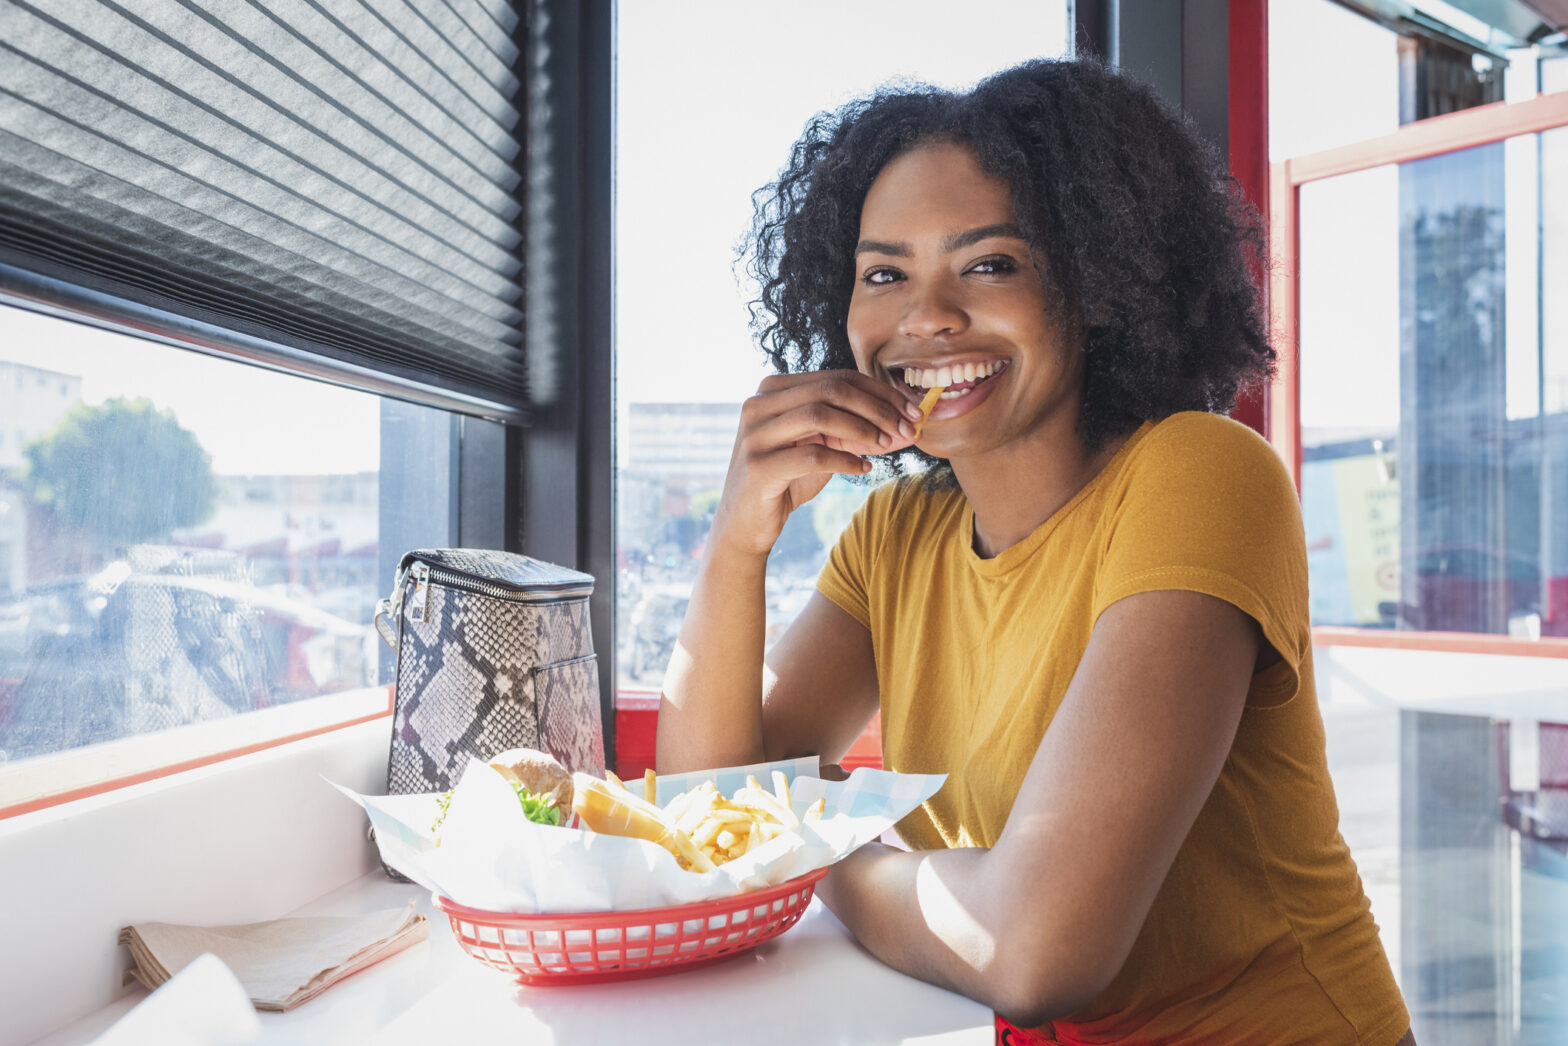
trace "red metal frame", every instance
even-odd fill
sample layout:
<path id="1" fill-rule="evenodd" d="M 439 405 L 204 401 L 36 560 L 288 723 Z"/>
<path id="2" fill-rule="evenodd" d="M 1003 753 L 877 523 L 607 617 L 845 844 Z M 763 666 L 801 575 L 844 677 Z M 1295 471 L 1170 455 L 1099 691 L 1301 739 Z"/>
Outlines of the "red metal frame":
<path id="1" fill-rule="evenodd" d="M 656 766 L 656 732 L 660 695 L 657 689 L 623 688 L 617 690 L 615 697 L 616 747 L 613 761 L 618 775 L 627 780 L 641 778 L 645 769 Z M 840 765 L 849 772 L 858 767 L 882 768 L 880 717 L 878 713 L 842 758 Z"/>
<path id="2" fill-rule="evenodd" d="M 1249 203 L 1257 209 L 1267 228 L 1271 207 L 1268 160 L 1268 4 L 1262 0 L 1235 0 L 1228 8 L 1227 128 L 1229 170 Z M 1240 396 L 1230 416 L 1265 436 L 1268 430 L 1269 400 L 1266 390 L 1251 390 Z M 1264 275 L 1260 268 L 1253 276 L 1262 284 Z"/>
<path id="3" fill-rule="evenodd" d="M 1277 379 L 1270 390 L 1267 435 L 1289 469 L 1299 492 L 1301 477 L 1299 327 L 1299 188 L 1305 183 L 1390 164 L 1408 162 L 1500 141 L 1512 137 L 1568 126 L 1568 93 L 1557 93 L 1517 103 L 1496 103 L 1410 124 L 1391 134 L 1270 164 L 1269 204 L 1270 254 L 1269 303 L 1271 332 L 1280 358 Z M 1562 658 L 1568 658 L 1568 640 L 1555 638 L 1530 640 L 1498 635 L 1397 631 L 1318 626 L 1313 629 L 1314 644 Z"/>

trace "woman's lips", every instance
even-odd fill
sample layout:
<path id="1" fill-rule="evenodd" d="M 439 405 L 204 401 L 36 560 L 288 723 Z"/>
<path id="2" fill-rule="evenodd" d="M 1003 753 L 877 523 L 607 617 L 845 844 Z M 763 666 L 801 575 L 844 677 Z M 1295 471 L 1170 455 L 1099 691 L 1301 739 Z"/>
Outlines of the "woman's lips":
<path id="1" fill-rule="evenodd" d="M 929 421 L 945 420 L 958 417 L 978 407 L 991 393 L 998 379 L 1004 376 L 1010 366 L 1003 361 L 992 374 L 974 379 L 954 382 L 944 387 L 943 393 L 929 415 Z M 913 386 L 898 380 L 897 385 L 910 402 L 918 404 L 929 389 L 922 386 Z"/>
<path id="2" fill-rule="evenodd" d="M 992 393 L 999 381 L 1008 372 L 1005 367 L 989 377 L 948 386 L 928 417 L 928 423 L 954 419 L 975 409 Z"/>

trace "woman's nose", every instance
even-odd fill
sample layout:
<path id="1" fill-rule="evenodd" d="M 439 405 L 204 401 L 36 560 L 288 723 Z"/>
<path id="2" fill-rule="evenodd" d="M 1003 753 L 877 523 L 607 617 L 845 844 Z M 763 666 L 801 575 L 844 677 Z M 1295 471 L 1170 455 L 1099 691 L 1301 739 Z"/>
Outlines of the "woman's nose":
<path id="1" fill-rule="evenodd" d="M 938 288 L 932 288 L 910 300 L 900 319 L 899 334 L 906 337 L 931 338 L 962 333 L 967 328 L 969 321 L 966 313 L 958 302 Z"/>

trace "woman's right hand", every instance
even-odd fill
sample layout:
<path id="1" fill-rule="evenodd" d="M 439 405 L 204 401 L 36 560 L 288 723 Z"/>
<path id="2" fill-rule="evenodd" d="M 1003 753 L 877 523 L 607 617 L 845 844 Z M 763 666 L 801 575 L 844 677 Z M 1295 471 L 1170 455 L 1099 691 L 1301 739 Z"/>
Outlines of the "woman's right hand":
<path id="1" fill-rule="evenodd" d="M 912 445 L 920 410 L 891 386 L 855 371 L 838 370 L 769 376 L 743 405 L 738 435 L 709 540 L 744 553 L 767 556 L 792 511 L 818 494 L 835 473 L 862 475 L 872 467 L 863 456 L 897 451 Z"/>

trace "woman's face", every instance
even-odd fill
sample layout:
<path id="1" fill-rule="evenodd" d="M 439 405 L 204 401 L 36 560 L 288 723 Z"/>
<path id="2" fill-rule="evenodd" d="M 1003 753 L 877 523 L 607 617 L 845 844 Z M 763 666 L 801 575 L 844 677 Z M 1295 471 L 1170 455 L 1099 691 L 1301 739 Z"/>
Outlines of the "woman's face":
<path id="1" fill-rule="evenodd" d="M 864 200 L 856 262 L 856 280 L 847 321 L 849 339 L 859 371 L 889 382 L 917 403 L 932 384 L 949 386 L 930 416 L 918 446 L 930 454 L 956 460 L 1034 439 L 1074 433 L 1083 389 L 1083 354 L 1067 344 L 1058 318 L 1049 312 L 1044 288 L 1019 230 L 1009 185 L 983 172 L 968 149 L 955 144 L 936 144 L 916 149 L 890 162 L 876 178 Z"/>

